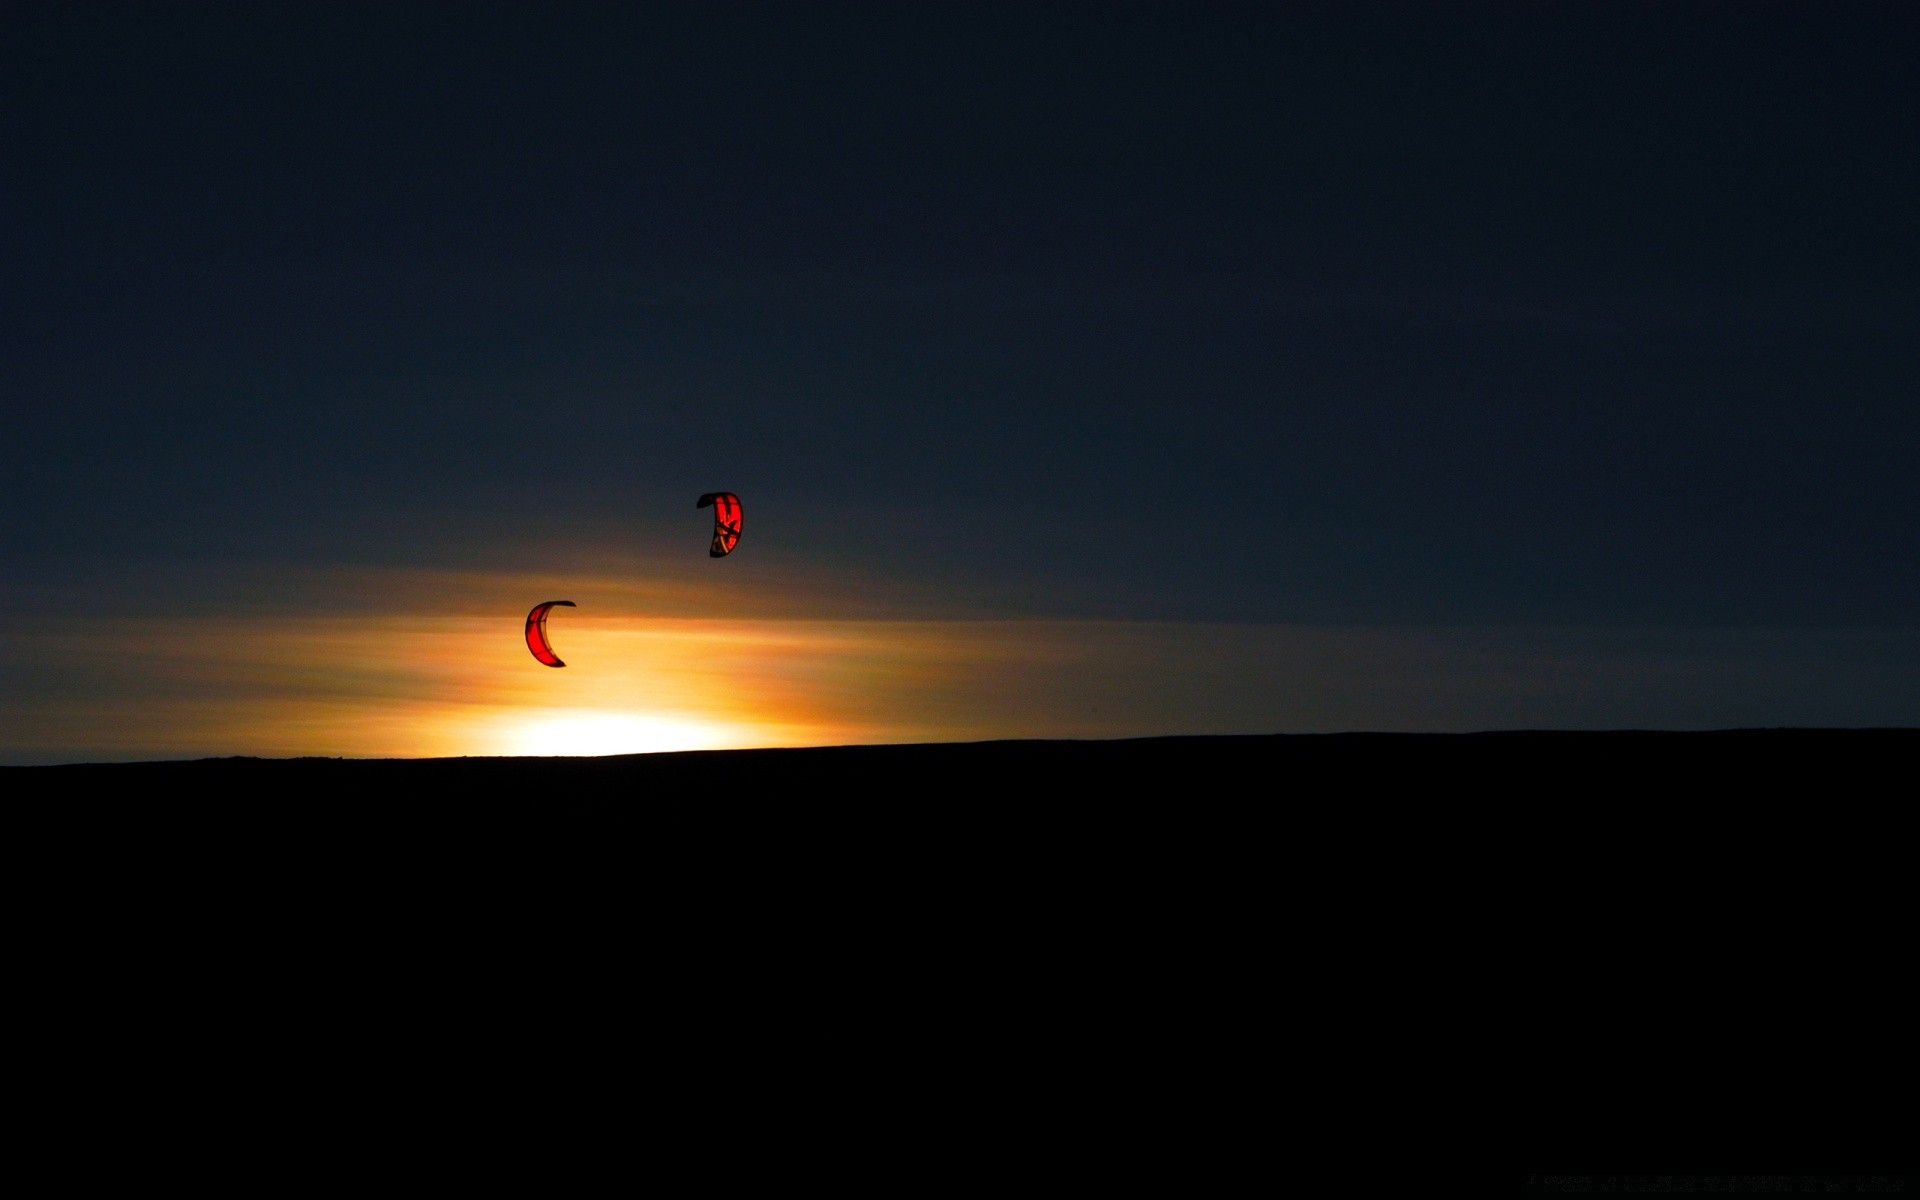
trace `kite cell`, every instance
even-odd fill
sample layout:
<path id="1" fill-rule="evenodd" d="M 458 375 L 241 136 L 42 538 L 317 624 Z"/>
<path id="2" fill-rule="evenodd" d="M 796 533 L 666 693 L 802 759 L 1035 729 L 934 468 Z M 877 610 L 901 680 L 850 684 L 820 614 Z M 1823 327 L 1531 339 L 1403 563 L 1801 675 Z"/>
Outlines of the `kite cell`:
<path id="1" fill-rule="evenodd" d="M 729 491 L 703 494 L 697 502 L 697 508 L 713 507 L 715 524 L 709 553 L 712 558 L 724 557 L 736 547 L 740 538 L 742 525 L 742 507 L 737 496 Z"/>
<path id="2" fill-rule="evenodd" d="M 575 607 L 574 601 L 556 600 L 539 603 L 529 613 L 526 620 L 525 635 L 528 648 L 536 659 L 549 667 L 562 667 L 566 665 L 555 653 L 547 639 L 546 628 L 549 610 L 557 606 Z"/>

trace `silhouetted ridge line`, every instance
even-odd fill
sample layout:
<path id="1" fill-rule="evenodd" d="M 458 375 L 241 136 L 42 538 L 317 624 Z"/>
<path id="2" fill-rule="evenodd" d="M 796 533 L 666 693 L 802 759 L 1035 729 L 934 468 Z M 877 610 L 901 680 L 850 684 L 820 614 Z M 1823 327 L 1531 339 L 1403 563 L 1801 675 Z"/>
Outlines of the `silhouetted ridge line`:
<path id="1" fill-rule="evenodd" d="M 1920 729 L 1743 728 L 1711 731 L 1614 730 L 1610 731 L 1505 730 L 1456 734 L 1379 732 L 1221 736 L 1173 736 L 1104 740 L 1043 739 L 692 751 L 595 757 L 480 757 L 397 759 L 235 757 L 9 768 L 18 783 L 78 776 L 204 784 L 217 780 L 352 781 L 356 788 L 383 781 L 503 783 L 547 776 L 557 779 L 701 777 L 718 780 L 760 777 L 792 787 L 818 782 L 915 782 L 925 788 L 987 783 L 1038 785 L 1047 775 L 1081 773 L 1049 780 L 1052 787 L 1185 784 L 1206 789 L 1226 786 L 1226 775 L 1253 770 L 1278 788 L 1300 780 L 1299 771 L 1350 767 L 1376 777 L 1470 763 L 1499 775 L 1520 769 L 1553 771 L 1567 784 L 1655 769 L 1684 771 L 1709 765 L 1731 771 L 1790 768 L 1844 770 L 1848 761 L 1920 750 Z"/>

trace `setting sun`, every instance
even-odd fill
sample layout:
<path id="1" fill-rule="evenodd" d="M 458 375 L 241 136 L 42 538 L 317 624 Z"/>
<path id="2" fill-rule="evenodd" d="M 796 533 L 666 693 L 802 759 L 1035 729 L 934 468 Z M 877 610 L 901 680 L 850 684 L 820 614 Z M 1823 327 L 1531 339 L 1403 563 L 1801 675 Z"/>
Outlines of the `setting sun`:
<path id="1" fill-rule="evenodd" d="M 690 719 L 590 710 L 581 710 L 514 724 L 501 733 L 497 754 L 517 756 L 595 756 L 725 748 L 740 745 L 742 732 L 716 723 Z"/>

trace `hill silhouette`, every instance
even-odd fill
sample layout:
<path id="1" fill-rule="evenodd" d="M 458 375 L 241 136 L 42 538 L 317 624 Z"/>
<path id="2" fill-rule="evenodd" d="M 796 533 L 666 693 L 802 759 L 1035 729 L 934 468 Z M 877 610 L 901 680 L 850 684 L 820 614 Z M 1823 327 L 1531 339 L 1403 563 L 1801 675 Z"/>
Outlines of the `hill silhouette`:
<path id="1" fill-rule="evenodd" d="M 198 795 L 250 794 L 264 788 L 285 796 L 309 788 L 357 801 L 377 795 L 510 798 L 538 788 L 684 786 L 771 789 L 756 800 L 835 788 L 831 795 L 946 795 L 968 791 L 985 804 L 1027 797 L 1085 798 L 1098 791 L 1197 799 L 1299 799 L 1301 786 L 1406 787 L 1520 795 L 1531 789 L 1566 792 L 1629 786 L 1636 790 L 1709 789 L 1747 783 L 1777 786 L 1840 780 L 1920 751 L 1920 729 L 1780 729 L 1705 731 L 1507 731 L 1463 734 L 1366 733 L 1184 736 L 1105 740 L 1029 740 L 700 751 L 587 757 L 471 757 L 423 759 L 265 758 L 244 757 L 6 768 L 18 788 L 93 786 L 192 791 Z"/>

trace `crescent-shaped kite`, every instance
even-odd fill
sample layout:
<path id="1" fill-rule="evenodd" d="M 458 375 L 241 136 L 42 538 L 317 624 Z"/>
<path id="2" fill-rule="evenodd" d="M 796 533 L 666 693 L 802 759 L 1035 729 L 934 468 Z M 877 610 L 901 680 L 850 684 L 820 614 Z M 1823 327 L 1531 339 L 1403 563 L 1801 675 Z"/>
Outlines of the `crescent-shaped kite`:
<path id="1" fill-rule="evenodd" d="M 709 552 L 711 558 L 719 558 L 728 555 L 737 545 L 741 536 L 742 520 L 742 509 L 738 496 L 729 492 L 704 493 L 697 502 L 696 508 L 713 507 L 715 524 Z"/>
<path id="2" fill-rule="evenodd" d="M 546 636 L 546 625 L 549 612 L 555 606 L 576 607 L 573 601 L 555 600 L 540 603 L 531 610 L 526 618 L 525 637 L 529 650 L 538 661 L 550 667 L 562 667 L 566 665 L 554 652 Z"/>

